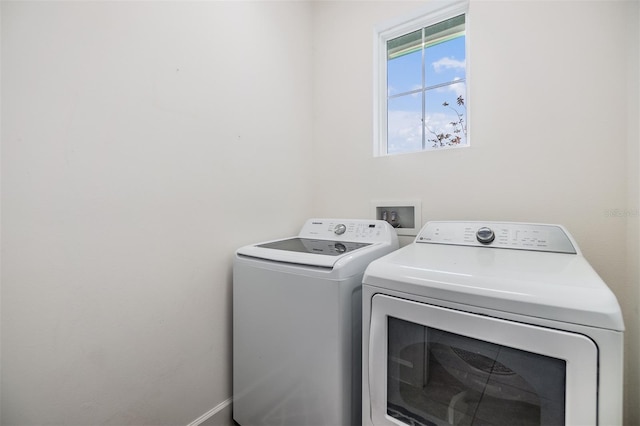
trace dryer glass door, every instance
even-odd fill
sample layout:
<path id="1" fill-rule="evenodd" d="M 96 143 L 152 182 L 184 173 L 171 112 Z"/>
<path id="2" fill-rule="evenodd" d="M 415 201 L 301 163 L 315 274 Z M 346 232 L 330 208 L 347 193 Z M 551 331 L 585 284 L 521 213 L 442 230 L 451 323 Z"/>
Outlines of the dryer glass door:
<path id="1" fill-rule="evenodd" d="M 373 424 L 378 425 L 390 424 L 423 426 L 434 425 L 514 424 L 534 425 L 596 424 L 597 348 L 591 340 L 581 335 L 492 318 L 376 294 L 373 298 L 369 355 L 369 379 Z"/>

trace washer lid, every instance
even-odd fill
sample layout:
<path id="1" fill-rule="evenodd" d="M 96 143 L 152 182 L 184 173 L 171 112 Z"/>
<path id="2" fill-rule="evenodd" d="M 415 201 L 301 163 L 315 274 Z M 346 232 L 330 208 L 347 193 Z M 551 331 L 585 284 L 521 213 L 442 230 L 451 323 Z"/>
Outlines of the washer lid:
<path id="1" fill-rule="evenodd" d="M 324 240 L 295 237 L 286 239 L 273 241 L 245 247 L 238 250 L 237 254 L 267 260 L 273 261 L 331 268 L 343 257 L 351 255 L 356 251 L 374 245 L 370 243 Z"/>
<path id="2" fill-rule="evenodd" d="M 370 245 L 370 243 L 352 242 L 345 242 L 304 238 L 295 237 L 295 238 L 286 239 L 257 245 L 260 248 L 266 248 L 301 253 L 307 253 L 317 255 L 323 255 L 336 256 L 362 248 Z"/>
<path id="3" fill-rule="evenodd" d="M 579 254 L 573 254 L 537 251 L 493 249 L 482 247 L 436 244 L 422 244 L 414 243 L 373 262 L 368 266 L 363 279 L 364 284 L 391 289 L 406 293 L 494 310 L 590 326 L 622 331 L 624 326 L 620 309 L 616 297 L 583 257 Z"/>

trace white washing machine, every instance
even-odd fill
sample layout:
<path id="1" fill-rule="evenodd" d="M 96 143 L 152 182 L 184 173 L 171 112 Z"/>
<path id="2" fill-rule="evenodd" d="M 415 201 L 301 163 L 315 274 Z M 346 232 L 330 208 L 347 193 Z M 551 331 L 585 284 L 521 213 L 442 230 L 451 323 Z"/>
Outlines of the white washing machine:
<path id="1" fill-rule="evenodd" d="M 363 272 L 370 262 L 398 248 L 398 239 L 395 231 L 387 222 L 376 220 L 311 219 L 306 222 L 297 237 L 247 246 L 238 250 L 234 261 L 233 284 L 233 417 L 240 425 L 343 426 L 361 424 L 361 340 L 362 296 L 361 287 Z"/>
<path id="2" fill-rule="evenodd" d="M 622 425 L 623 336 L 624 327 L 619 305 L 614 295 L 589 264 L 568 232 L 561 226 L 537 224 L 464 222 L 428 222 L 413 243 L 369 264 L 363 280 L 363 425 L 387 425 Z"/>

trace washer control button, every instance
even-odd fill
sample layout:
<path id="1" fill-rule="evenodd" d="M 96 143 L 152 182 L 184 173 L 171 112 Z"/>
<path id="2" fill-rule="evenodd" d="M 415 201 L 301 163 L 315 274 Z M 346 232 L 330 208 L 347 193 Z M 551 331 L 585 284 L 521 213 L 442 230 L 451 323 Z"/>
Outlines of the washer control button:
<path id="1" fill-rule="evenodd" d="M 345 233 L 347 228 L 346 229 L 346 225 L 342 224 L 337 224 L 334 229 L 334 233 L 337 235 L 341 235 Z"/>
<path id="2" fill-rule="evenodd" d="M 476 237 L 477 241 L 483 244 L 488 244 L 494 241 L 495 237 L 495 235 L 491 228 L 485 227 L 481 227 L 476 233 Z"/>

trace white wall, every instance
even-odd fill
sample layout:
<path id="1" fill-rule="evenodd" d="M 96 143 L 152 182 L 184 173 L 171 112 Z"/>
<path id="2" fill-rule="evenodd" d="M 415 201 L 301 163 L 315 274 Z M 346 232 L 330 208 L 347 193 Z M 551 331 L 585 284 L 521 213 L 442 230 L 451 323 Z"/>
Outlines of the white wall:
<path id="1" fill-rule="evenodd" d="M 2 425 L 64 425 L 186 425 L 231 396 L 231 260 L 234 249 L 250 242 L 294 233 L 310 214 L 311 104 L 310 6 L 306 3 L 198 2 L 2 2 Z"/>
<path id="2" fill-rule="evenodd" d="M 471 148 L 379 158 L 372 158 L 372 26 L 420 7 L 417 2 L 320 2 L 314 6 L 314 115 L 314 135 L 315 175 L 323 178 L 314 180 L 314 212 L 322 217 L 339 205 L 345 216 L 369 216 L 371 199 L 421 199 L 424 221 L 442 219 L 504 220 L 556 223 L 564 224 L 578 241 L 586 257 L 614 291 L 622 305 L 626 324 L 626 424 L 639 424 L 638 308 L 637 231 L 627 235 L 628 229 L 637 229 L 638 155 L 638 3 L 599 1 L 471 1 L 470 12 L 470 70 Z M 621 216 L 607 214 L 617 208 Z"/>
<path id="3" fill-rule="evenodd" d="M 627 111 L 628 139 L 627 177 L 628 187 L 628 207 L 629 216 L 627 220 L 627 275 L 625 289 L 622 302 L 626 313 L 628 331 L 626 335 L 627 341 L 627 347 L 625 363 L 629 378 L 626 384 L 628 423 L 640 423 L 640 368 L 638 361 L 640 357 L 640 211 L 640 77 L 640 2 L 635 6 L 635 20 L 633 8 L 629 10 L 628 37 L 630 41 L 628 48 L 628 71 L 627 83 L 628 107 Z"/>

